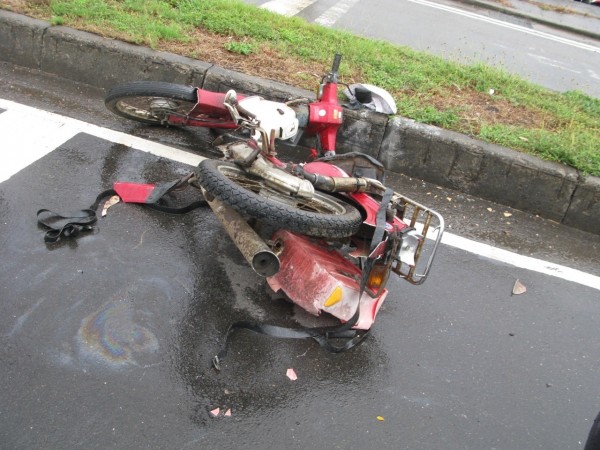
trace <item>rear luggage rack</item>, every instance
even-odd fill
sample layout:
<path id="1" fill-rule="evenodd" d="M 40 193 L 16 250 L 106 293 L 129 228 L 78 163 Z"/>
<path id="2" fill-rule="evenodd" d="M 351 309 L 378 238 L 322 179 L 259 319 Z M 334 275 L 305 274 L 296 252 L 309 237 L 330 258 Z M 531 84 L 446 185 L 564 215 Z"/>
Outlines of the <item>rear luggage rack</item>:
<path id="1" fill-rule="evenodd" d="M 420 235 L 414 257 L 414 264 L 408 264 L 400 260 L 400 250 L 392 265 L 392 271 L 401 277 L 413 284 L 418 285 L 423 284 L 427 277 L 445 228 L 444 219 L 439 213 L 412 200 L 400 194 L 396 193 L 394 199 L 398 202 L 399 209 L 404 211 L 403 215 L 404 221 L 412 228 L 418 231 Z M 427 239 L 433 240 L 433 243 L 425 245 Z"/>

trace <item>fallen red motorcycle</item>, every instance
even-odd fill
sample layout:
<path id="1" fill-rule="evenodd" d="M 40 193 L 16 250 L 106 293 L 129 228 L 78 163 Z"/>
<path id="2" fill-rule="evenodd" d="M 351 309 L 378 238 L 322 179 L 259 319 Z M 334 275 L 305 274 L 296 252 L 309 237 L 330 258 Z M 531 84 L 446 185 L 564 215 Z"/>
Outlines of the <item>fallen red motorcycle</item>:
<path id="1" fill-rule="evenodd" d="M 344 323 L 341 327 L 305 333 L 284 333 L 274 327 L 269 329 L 246 324 L 245 328 L 283 337 L 312 337 L 322 343 L 330 338 L 343 337 L 348 330 L 369 330 L 388 292 L 386 286 L 390 275 L 394 274 L 413 284 L 422 284 L 428 275 L 444 230 L 444 221 L 440 214 L 384 186 L 384 167 L 372 157 L 359 153 L 335 154 L 337 132 L 343 121 L 343 109 L 338 100 L 338 72 L 341 56 L 337 54 L 331 71 L 323 77 L 316 101 L 303 100 L 286 103 L 270 101 L 258 96 L 242 96 L 233 91 L 218 93 L 196 88 L 156 82 L 133 82 L 113 87 L 106 96 L 106 106 L 117 115 L 145 123 L 172 126 L 205 127 L 232 131 L 217 139 L 214 146 L 224 154 L 221 160 L 205 159 L 197 168 L 189 183 L 201 189 L 205 198 L 233 241 L 256 272 L 265 277 L 272 290 L 283 292 L 290 300 L 314 315 L 331 314 Z M 294 140 L 301 129 L 318 137 L 319 159 L 302 164 L 286 163 L 277 158 L 278 141 Z M 338 352 L 355 344 L 356 340 L 349 345 L 331 348 Z"/>
<path id="2" fill-rule="evenodd" d="M 274 146 L 274 139 L 287 140 L 298 136 L 299 129 L 309 134 L 317 134 L 320 138 L 318 142 L 324 155 L 335 154 L 337 129 L 341 126 L 343 119 L 342 109 L 337 100 L 337 89 L 338 69 L 341 59 L 341 55 L 336 55 L 332 72 L 325 76 L 321 83 L 317 102 L 310 102 L 306 99 L 298 99 L 287 103 L 273 102 L 258 96 L 247 96 L 237 95 L 231 91 L 227 93 L 213 92 L 196 87 L 184 86 L 170 83 L 149 81 L 137 81 L 124 83 L 111 88 L 105 99 L 105 105 L 112 112 L 123 117 L 144 123 L 171 126 L 201 127 L 213 129 L 229 130 L 240 129 L 242 117 L 258 119 L 263 130 L 269 130 L 268 138 Z M 272 147 L 269 152 L 275 152 Z"/>

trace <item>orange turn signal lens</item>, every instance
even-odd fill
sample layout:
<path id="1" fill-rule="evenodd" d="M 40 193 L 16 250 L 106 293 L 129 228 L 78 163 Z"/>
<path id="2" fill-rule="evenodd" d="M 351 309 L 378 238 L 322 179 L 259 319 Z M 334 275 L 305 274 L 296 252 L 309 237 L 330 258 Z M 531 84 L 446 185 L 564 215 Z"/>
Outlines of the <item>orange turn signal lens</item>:
<path id="1" fill-rule="evenodd" d="M 372 269 L 370 273 L 366 284 L 371 290 L 376 291 L 380 289 L 384 284 L 386 282 L 388 269 L 385 264 L 375 264 Z"/>

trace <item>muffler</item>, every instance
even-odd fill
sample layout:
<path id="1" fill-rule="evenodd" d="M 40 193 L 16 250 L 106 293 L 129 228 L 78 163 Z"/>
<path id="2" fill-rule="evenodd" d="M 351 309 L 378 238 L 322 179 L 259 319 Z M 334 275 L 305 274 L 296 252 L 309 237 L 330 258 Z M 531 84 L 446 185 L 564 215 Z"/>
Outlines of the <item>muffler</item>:
<path id="1" fill-rule="evenodd" d="M 211 200 L 207 199 L 209 205 L 240 251 L 256 273 L 264 277 L 269 277 L 275 275 L 280 270 L 280 262 L 278 257 L 267 245 L 260 237 L 236 211 L 219 200 L 213 197 Z"/>

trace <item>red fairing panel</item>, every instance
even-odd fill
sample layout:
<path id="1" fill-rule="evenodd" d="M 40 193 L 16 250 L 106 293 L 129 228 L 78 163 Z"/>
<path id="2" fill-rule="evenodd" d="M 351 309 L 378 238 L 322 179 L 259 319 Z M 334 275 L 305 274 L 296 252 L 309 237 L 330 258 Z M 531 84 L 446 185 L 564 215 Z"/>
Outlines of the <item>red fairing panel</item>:
<path id="1" fill-rule="evenodd" d="M 335 151 L 337 132 L 343 121 L 343 111 L 337 100 L 337 86 L 331 82 L 324 87 L 322 96 L 320 100 L 309 104 L 309 121 L 307 131 L 319 134 L 322 148 L 325 151 Z"/>
<path id="2" fill-rule="evenodd" d="M 229 117 L 229 113 L 227 109 L 224 105 L 225 93 L 214 92 L 197 88 L 197 96 L 198 102 L 189 115 L 191 116 L 203 114 L 218 115 Z M 239 95 L 237 99 L 240 99 Z"/>
<path id="3" fill-rule="evenodd" d="M 117 182 L 113 184 L 113 188 L 122 201 L 126 203 L 145 203 L 156 186 L 153 184 L 144 184 L 124 182 Z"/>
<path id="4" fill-rule="evenodd" d="M 359 282 L 362 272 L 336 250 L 331 250 L 304 236 L 298 235 L 285 230 L 278 230 L 272 238 L 283 243 L 283 251 L 279 256 L 281 264 L 280 272 L 266 280 L 274 291 L 282 290 L 293 302 L 312 314 L 319 315 L 323 310 L 345 322 L 352 318 L 359 303 L 358 298 L 360 289 Z M 381 295 L 374 299 L 364 292 L 360 305 L 360 318 L 354 328 L 368 330 L 373 323 L 381 305 L 387 295 L 385 288 Z"/>

